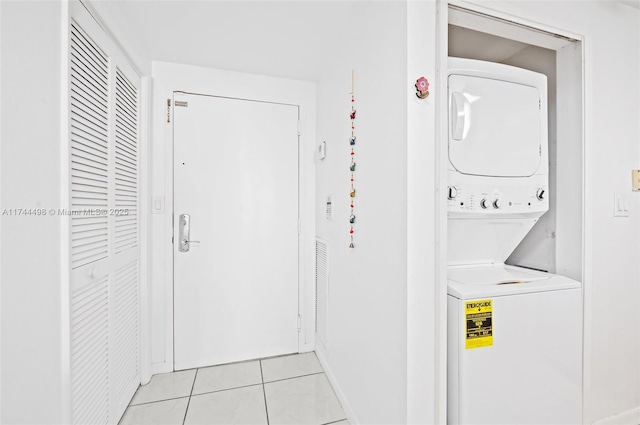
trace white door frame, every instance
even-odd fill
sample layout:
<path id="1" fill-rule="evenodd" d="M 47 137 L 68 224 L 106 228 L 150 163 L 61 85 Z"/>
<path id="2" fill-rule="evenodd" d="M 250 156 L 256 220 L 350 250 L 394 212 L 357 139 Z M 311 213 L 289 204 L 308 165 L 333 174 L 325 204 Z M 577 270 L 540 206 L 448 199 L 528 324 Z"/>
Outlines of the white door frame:
<path id="1" fill-rule="evenodd" d="M 172 244 L 173 172 L 173 124 L 172 107 L 167 107 L 167 99 L 173 99 L 173 92 L 178 91 L 234 98 L 299 105 L 301 130 L 299 149 L 299 208 L 300 214 L 299 257 L 299 313 L 301 317 L 301 327 L 298 348 L 300 352 L 313 351 L 315 342 L 315 302 L 314 298 L 315 256 L 315 215 L 314 211 L 315 191 L 314 163 L 316 87 L 313 83 L 170 63 L 153 62 L 154 122 L 154 136 L 151 149 L 152 162 L 154 166 L 151 207 L 152 219 L 151 237 L 153 249 L 157 251 L 151 255 L 157 266 L 165 268 L 151 272 L 153 302 L 153 312 L 152 334 L 155 338 L 152 369 L 155 374 L 173 371 L 173 248 Z"/>
<path id="2" fill-rule="evenodd" d="M 437 0 L 436 55 L 436 86 L 445 93 L 447 85 L 448 25 L 451 21 L 449 14 L 449 5 L 469 12 L 457 25 L 476 29 L 480 27 L 486 32 L 539 46 L 548 43 L 545 47 L 559 52 L 565 68 L 580 60 L 581 79 L 572 85 L 567 73 L 562 77 L 558 74 L 558 86 L 564 82 L 569 85 L 569 91 L 575 91 L 580 100 L 581 110 L 579 117 L 568 117 L 571 121 L 568 127 L 581 129 L 579 134 L 575 134 L 572 146 L 580 148 L 580 175 L 582 184 L 578 193 L 574 192 L 576 209 L 568 214 L 580 214 L 581 225 L 571 237 L 580 240 L 580 258 L 561 259 L 568 264 L 563 264 L 583 285 L 583 336 L 583 418 L 589 399 L 589 367 L 591 363 L 589 330 L 591 325 L 591 293 L 590 288 L 591 274 L 586 262 L 588 233 L 592 219 L 586 213 L 585 202 L 585 153 L 586 149 L 585 134 L 584 68 L 585 36 L 500 12 L 472 1 L 458 0 Z M 436 423 L 445 423 L 447 406 L 447 301 L 446 246 L 447 236 L 446 205 L 441 196 L 436 199 L 435 262 L 436 266 L 435 313 L 436 321 L 435 352 L 435 396 L 433 417 Z M 435 152 L 437 165 L 434 171 L 437 188 L 436 193 L 445 194 L 447 183 L 446 171 L 448 162 L 447 150 L 444 145 L 436 144 Z M 436 140 L 447 140 L 447 96 L 439 96 L 436 100 Z M 581 52 L 574 52 L 563 48 L 561 39 L 555 46 L 547 34 L 555 34 L 580 42 Z M 419 415 L 418 403 L 425 403 L 420 397 L 425 394 L 408 394 L 408 411 L 413 415 Z M 560 117 L 557 132 L 562 133 Z M 558 107 L 558 115 L 563 112 Z"/>

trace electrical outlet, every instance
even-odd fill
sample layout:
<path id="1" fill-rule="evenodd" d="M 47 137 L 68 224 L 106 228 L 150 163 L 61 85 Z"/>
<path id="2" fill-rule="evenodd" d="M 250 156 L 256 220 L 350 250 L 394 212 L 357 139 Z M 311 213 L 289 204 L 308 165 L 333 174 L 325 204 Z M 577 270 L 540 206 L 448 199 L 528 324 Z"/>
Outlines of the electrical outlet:
<path id="1" fill-rule="evenodd" d="M 640 191 L 640 170 L 636 169 L 635 169 L 633 170 L 632 171 L 632 190 L 635 191 Z"/>

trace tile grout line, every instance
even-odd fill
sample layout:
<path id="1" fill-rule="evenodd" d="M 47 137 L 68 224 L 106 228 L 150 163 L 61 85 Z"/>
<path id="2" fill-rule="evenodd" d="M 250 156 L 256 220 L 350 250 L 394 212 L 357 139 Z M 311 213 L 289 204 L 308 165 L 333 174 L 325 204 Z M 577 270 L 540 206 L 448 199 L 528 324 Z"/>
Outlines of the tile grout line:
<path id="1" fill-rule="evenodd" d="M 129 407 L 134 407 L 157 403 L 167 401 L 176 400 L 191 397 L 188 395 L 185 396 L 173 397 L 172 398 L 162 399 L 146 402 L 141 403 L 132 405 L 127 406 Z"/>
<path id="2" fill-rule="evenodd" d="M 196 373 L 195 373 L 193 382 L 192 387 L 190 392 L 189 397 L 182 424 L 183 425 L 185 424 L 186 419 L 190 403 L 191 398 L 197 377 L 198 371 L 200 369 L 196 369 Z"/>
<path id="3" fill-rule="evenodd" d="M 330 422 L 328 422 L 320 425 L 330 425 L 338 423 L 346 420 L 348 421 L 349 420 L 345 417 L 346 418 L 338 420 Z"/>
<path id="4" fill-rule="evenodd" d="M 262 366 L 262 360 L 259 361 L 260 366 L 261 376 L 262 382 L 263 394 L 265 405 L 266 417 L 267 421 L 267 425 L 270 425 L 269 421 L 268 406 L 267 407 L 266 393 L 264 380 Z"/>
<path id="5" fill-rule="evenodd" d="M 191 395 L 195 396 L 213 394 L 223 392 L 240 389 L 253 387 L 254 386 L 262 385 L 262 383 L 253 383 L 255 384 L 250 384 L 241 386 L 228 388 L 217 390 L 210 391 L 194 394 Z M 1 3 L 2 0 L 0 0 Z"/>
<path id="6" fill-rule="evenodd" d="M 324 374 L 326 373 L 323 371 L 320 372 L 318 372 L 302 375 L 289 377 L 271 381 L 265 383 L 283 382 L 282 381 L 300 378 L 317 375 Z"/>
<path id="7" fill-rule="evenodd" d="M 233 390 L 252 387 L 254 386 L 263 385 L 269 383 L 273 383 L 296 379 L 311 376 L 317 375 L 324 374 L 324 372 L 319 372 L 303 375 L 290 377 L 267 382 L 264 382 L 264 379 L 262 375 L 262 369 L 261 371 L 261 378 L 263 382 L 259 383 L 256 383 L 234 387 L 227 388 L 210 391 L 207 391 L 195 394 L 190 394 L 193 396 L 198 395 L 204 395 L 218 393 Z M 153 402 L 148 402 L 143 404 L 155 403 Z M 181 398 L 185 398 L 183 397 L 177 397 L 173 399 Z"/>
<path id="8" fill-rule="evenodd" d="M 165 401 L 176 400 L 184 398 L 188 398 L 187 404 L 182 423 L 182 425 L 185 425 L 191 398 L 195 395 L 213 394 L 215 393 L 237 389 L 246 388 L 258 385 L 262 385 L 263 391 L 263 400 L 264 398 L 267 425 L 270 425 L 270 421 L 266 396 L 266 384 L 279 382 L 318 375 L 326 373 L 322 369 L 318 372 L 310 373 L 296 376 L 292 376 L 267 382 L 265 382 L 262 362 L 264 359 L 256 359 L 247 361 L 235 362 L 230 364 L 247 363 L 258 360 L 261 374 L 261 383 L 252 384 L 236 387 L 228 388 L 206 392 L 204 393 L 194 394 L 195 387 L 195 383 L 197 379 L 197 375 L 200 368 L 194 368 L 195 372 L 190 392 L 188 395 L 160 400 L 151 401 L 134 405 L 129 405 L 123 414 L 123 418 L 125 416 L 126 412 L 130 407 L 147 405 Z M 324 423 L 321 425 L 332 425 L 348 419 L 346 418 Z M 287 357 L 288 355 L 276 356 L 277 357 Z M 269 360 L 272 358 L 267 358 L 265 360 Z M 217 365 L 221 367 L 226 365 Z M 208 366 L 211 367 L 218 367 L 216 366 Z"/>

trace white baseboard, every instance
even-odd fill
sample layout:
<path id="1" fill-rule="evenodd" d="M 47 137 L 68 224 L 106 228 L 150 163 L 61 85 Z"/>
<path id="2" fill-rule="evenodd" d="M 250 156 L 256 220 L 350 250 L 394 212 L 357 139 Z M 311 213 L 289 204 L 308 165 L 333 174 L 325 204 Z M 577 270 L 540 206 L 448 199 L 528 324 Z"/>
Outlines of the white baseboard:
<path id="1" fill-rule="evenodd" d="M 358 420 L 335 377 L 327 361 L 327 357 L 328 353 L 324 350 L 322 343 L 316 338 L 316 354 L 325 373 L 346 415 L 350 425 L 361 425 Z"/>
<path id="2" fill-rule="evenodd" d="M 171 364 L 167 362 L 161 362 L 157 363 L 153 363 L 152 366 L 152 375 L 156 375 L 157 374 L 173 372 L 173 368 Z"/>
<path id="3" fill-rule="evenodd" d="M 315 351 L 315 343 L 313 342 L 309 342 L 311 343 L 303 343 L 299 344 L 299 353 L 303 353 Z"/>
<path id="4" fill-rule="evenodd" d="M 593 425 L 636 425 L 640 424 L 640 406 L 635 408 L 621 413 L 604 419 L 599 420 L 593 423 Z"/>

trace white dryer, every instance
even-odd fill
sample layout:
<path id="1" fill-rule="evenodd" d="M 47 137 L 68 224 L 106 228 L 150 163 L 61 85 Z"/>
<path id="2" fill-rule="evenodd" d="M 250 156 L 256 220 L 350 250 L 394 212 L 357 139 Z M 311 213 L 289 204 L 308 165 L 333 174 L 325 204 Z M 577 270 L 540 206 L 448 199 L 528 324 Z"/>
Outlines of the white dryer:
<path id="1" fill-rule="evenodd" d="M 448 424 L 577 424 L 582 422 L 582 293 L 580 283 L 569 278 L 540 271 L 505 265 L 505 261 L 548 208 L 548 190 L 547 93 L 546 76 L 526 70 L 500 64 L 449 57 L 448 88 L 449 106 L 448 235 Z"/>

